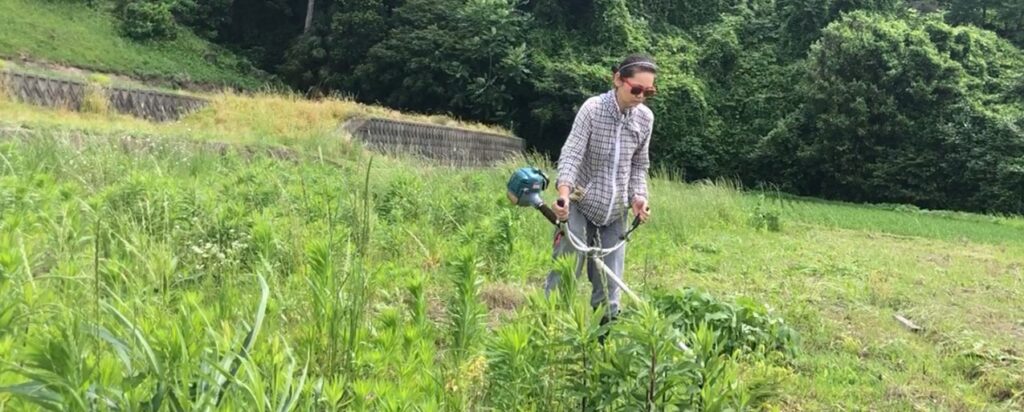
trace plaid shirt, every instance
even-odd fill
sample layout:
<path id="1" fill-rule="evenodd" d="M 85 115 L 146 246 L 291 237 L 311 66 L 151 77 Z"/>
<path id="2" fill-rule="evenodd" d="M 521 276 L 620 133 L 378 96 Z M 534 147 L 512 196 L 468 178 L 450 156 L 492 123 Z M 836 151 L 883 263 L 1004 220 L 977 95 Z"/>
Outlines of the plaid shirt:
<path id="1" fill-rule="evenodd" d="M 582 196 L 575 204 L 592 223 L 603 227 L 614 219 L 619 218 L 628 210 L 630 202 L 638 197 L 648 198 L 646 177 L 649 164 L 648 149 L 653 127 L 654 116 L 650 109 L 642 104 L 622 112 L 612 90 L 585 101 L 578 111 L 571 131 L 562 149 L 558 165 L 558 178 L 556 188 L 565 185 L 581 191 Z"/>

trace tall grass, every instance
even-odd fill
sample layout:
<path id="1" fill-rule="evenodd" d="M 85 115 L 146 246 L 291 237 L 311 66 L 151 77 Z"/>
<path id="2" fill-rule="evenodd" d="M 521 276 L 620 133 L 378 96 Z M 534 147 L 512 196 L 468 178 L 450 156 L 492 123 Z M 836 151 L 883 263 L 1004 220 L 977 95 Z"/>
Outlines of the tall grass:
<path id="1" fill-rule="evenodd" d="M 59 138 L 0 142 L 0 354 L 0 409 L 31 410 L 58 406 L 68 409 L 267 410 L 633 410 L 837 409 L 868 405 L 872 409 L 904 409 L 915 401 L 888 398 L 887 385 L 864 377 L 883 372 L 907 391 L 920 388 L 918 369 L 928 366 L 939 379 L 926 384 L 951 394 L 925 403 L 940 409 L 965 398 L 979 406 L 1012 407 L 1020 363 L 999 350 L 1017 348 L 1011 339 L 990 338 L 977 356 L 952 354 L 975 347 L 957 334 L 1011 328 L 1013 324 L 963 325 L 954 317 L 977 314 L 972 294 L 961 307 L 942 303 L 949 316 L 926 305 L 954 288 L 994 287 L 984 296 L 989 319 L 1014 319 L 1013 244 L 1003 252 L 974 244 L 968 257 L 952 257 L 945 276 L 914 276 L 926 270 L 912 257 L 890 254 L 895 245 L 929 247 L 919 243 L 877 245 L 844 231 L 794 222 L 794 207 L 748 195 L 725 183 L 687 185 L 663 178 L 652 181 L 653 221 L 638 229 L 628 247 L 626 282 L 650 303 L 624 301 L 623 316 L 607 325 L 589 304 L 589 281 L 575 278 L 575 258 L 550 261 L 551 227 L 534 211 L 507 205 L 501 191 L 507 171 L 415 167 L 358 152 L 327 162 L 280 162 L 267 157 L 193 152 L 171 144 L 128 154 L 115 143 L 70 144 Z M 950 337 L 939 350 L 931 335 L 908 335 L 890 322 L 897 310 Z M 501 317 L 492 316 L 501 303 L 482 291 L 499 284 L 526 296 Z M 966 277 L 963 269 L 985 252 L 1005 261 L 995 275 Z M 539 286 L 552 266 L 563 276 L 558 289 L 547 298 Z M 859 247 L 837 254 L 822 238 L 822 232 Z M 778 231 L 766 230 L 750 217 L 775 214 L 782 223 Z M 985 385 L 970 387 L 960 371 L 974 372 Z M 693 351 L 679 350 L 676 340 L 684 340 Z"/>
<path id="2" fill-rule="evenodd" d="M 88 113 L 96 114 L 105 116 L 110 113 L 109 100 L 104 89 L 98 83 L 89 83 L 85 88 L 81 110 Z"/>

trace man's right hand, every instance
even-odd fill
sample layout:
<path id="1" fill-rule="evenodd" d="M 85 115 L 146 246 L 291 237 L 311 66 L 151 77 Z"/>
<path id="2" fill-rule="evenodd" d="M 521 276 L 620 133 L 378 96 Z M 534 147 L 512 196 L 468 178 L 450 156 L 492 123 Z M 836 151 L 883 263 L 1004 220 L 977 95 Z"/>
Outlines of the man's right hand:
<path id="1" fill-rule="evenodd" d="M 570 190 L 569 186 L 562 186 L 558 188 L 559 196 L 552 209 L 559 221 L 568 221 L 569 213 L 569 206 L 570 202 L 569 197 Z"/>
<path id="2" fill-rule="evenodd" d="M 569 212 L 569 201 L 568 197 L 560 197 L 552 207 L 552 208 L 558 220 L 563 222 L 568 220 Z"/>

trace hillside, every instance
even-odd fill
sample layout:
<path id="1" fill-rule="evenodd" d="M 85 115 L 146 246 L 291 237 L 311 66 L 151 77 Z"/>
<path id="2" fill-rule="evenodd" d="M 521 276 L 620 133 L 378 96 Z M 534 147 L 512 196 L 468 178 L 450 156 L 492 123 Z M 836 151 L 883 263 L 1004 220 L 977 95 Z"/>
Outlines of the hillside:
<path id="1" fill-rule="evenodd" d="M 242 59 L 196 36 L 187 30 L 182 30 L 174 41 L 156 42 L 139 42 L 131 41 L 119 35 L 115 21 L 111 16 L 76 2 L 56 1 L 4 0 L 0 5 L 0 58 L 18 62 L 23 58 L 46 69 L 61 70 L 62 66 L 127 76 L 153 84 L 171 87 L 192 87 L 201 88 L 222 87 L 257 89 L 267 84 L 271 79 Z"/>

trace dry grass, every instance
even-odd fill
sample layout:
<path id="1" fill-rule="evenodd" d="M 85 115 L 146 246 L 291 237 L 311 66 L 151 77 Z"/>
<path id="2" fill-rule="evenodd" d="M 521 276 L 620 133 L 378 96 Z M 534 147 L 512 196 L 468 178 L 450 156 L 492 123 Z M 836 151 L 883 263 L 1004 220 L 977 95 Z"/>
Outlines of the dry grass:
<path id="1" fill-rule="evenodd" d="M 359 116 L 370 116 L 458 127 L 507 135 L 505 130 L 490 126 L 458 121 L 447 117 L 410 114 L 375 106 L 370 106 L 339 98 L 327 98 L 319 100 L 309 100 L 297 95 L 263 93 L 251 95 L 244 95 L 233 93 L 219 93 L 205 96 L 212 102 L 209 109 L 183 119 L 183 123 L 200 129 L 228 132 L 223 126 L 228 124 L 233 132 L 240 127 L 248 133 L 258 133 L 276 135 L 286 139 L 307 137 L 311 135 L 321 135 L 335 130 L 340 122 Z"/>
<path id="2" fill-rule="evenodd" d="M 488 283 L 481 289 L 481 298 L 490 311 L 514 311 L 520 307 L 525 302 L 526 298 L 521 288 L 515 285 L 507 283 Z"/>
<path id="3" fill-rule="evenodd" d="M 273 143 L 290 144 L 335 135 L 340 124 L 346 120 L 360 116 L 372 116 L 459 127 L 494 133 L 507 134 L 504 130 L 489 126 L 462 122 L 440 116 L 410 115 L 379 107 L 365 105 L 338 98 L 329 98 L 315 101 L 292 95 L 265 93 L 247 95 L 227 93 L 199 95 L 210 101 L 206 107 L 175 122 L 155 123 L 132 117 L 98 110 L 79 112 L 52 109 L 0 100 L 0 110 L 5 121 L 28 127 L 57 128 L 72 128 L 103 133 L 124 132 L 193 137 L 198 139 L 245 143 Z"/>
<path id="4" fill-rule="evenodd" d="M 105 116 L 110 113 L 109 100 L 104 88 L 99 84 L 95 83 L 91 83 L 86 86 L 81 109 L 82 112 L 91 113 Z"/>

